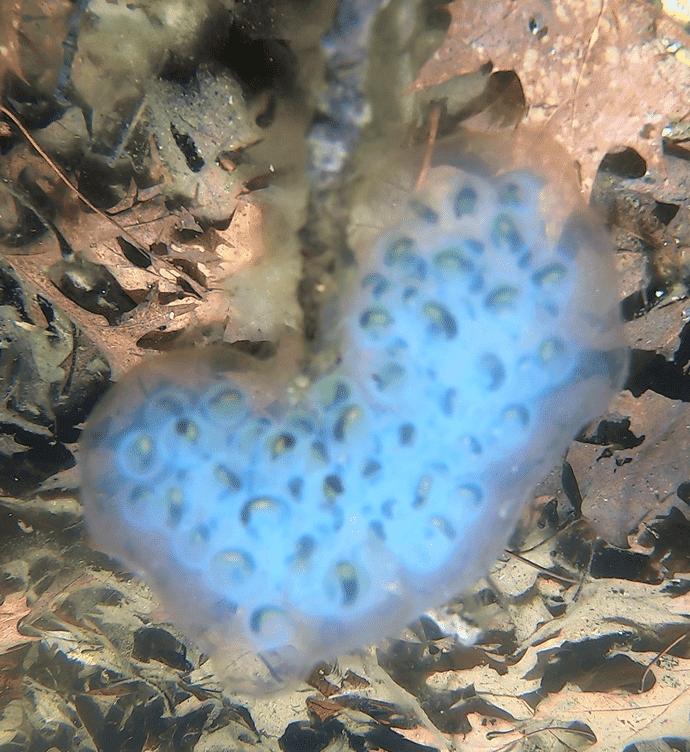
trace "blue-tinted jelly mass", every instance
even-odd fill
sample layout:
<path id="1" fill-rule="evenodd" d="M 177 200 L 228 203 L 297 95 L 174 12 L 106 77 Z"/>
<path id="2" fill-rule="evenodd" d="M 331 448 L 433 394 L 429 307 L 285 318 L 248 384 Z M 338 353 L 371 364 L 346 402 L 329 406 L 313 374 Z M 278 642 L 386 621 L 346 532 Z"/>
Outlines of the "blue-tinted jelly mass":
<path id="1" fill-rule="evenodd" d="M 484 573 L 504 545 L 526 498 L 555 464 L 580 426 L 601 413 L 621 384 L 627 359 L 619 337 L 613 261 L 603 235 L 583 214 L 573 213 L 553 237 L 543 207 L 541 180 L 525 171 L 488 179 L 446 166 L 431 170 L 423 186 L 409 198 L 399 225 L 382 234 L 343 297 L 340 366 L 302 391 L 270 400 L 250 374 L 218 375 L 205 351 L 146 364 L 123 379 L 96 410 L 82 438 L 83 501 L 92 542 L 144 574 L 178 624 L 220 656 L 231 681 L 260 685 L 290 674 L 305 674 L 313 663 L 394 633 L 421 612 L 440 603 Z M 260 656 L 270 672 L 253 676 L 234 657 L 249 653 Z"/>

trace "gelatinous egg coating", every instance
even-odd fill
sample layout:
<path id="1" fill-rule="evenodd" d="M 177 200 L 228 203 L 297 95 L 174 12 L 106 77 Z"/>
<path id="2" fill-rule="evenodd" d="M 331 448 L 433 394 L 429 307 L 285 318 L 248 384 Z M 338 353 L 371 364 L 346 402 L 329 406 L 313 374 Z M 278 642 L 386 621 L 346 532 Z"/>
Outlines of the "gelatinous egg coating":
<path id="1" fill-rule="evenodd" d="M 423 186 L 407 199 L 399 224 L 379 237 L 342 302 L 342 361 L 336 371 L 314 381 L 308 389 L 271 399 L 246 373 L 233 378 L 216 374 L 204 350 L 142 366 L 117 385 L 94 413 L 82 442 L 83 496 L 87 526 L 94 544 L 146 575 L 176 622 L 220 656 L 228 680 L 257 686 L 307 671 L 314 663 L 394 633 L 422 611 L 440 603 L 484 573 L 505 544 L 521 505 L 558 459 L 580 426 L 603 411 L 624 377 L 626 358 L 619 337 L 612 260 L 603 235 L 579 213 L 554 232 L 544 211 L 543 184 L 528 172 L 487 179 L 448 166 L 431 170 Z M 268 672 L 254 674 L 237 657 L 248 652 L 261 655 Z"/>

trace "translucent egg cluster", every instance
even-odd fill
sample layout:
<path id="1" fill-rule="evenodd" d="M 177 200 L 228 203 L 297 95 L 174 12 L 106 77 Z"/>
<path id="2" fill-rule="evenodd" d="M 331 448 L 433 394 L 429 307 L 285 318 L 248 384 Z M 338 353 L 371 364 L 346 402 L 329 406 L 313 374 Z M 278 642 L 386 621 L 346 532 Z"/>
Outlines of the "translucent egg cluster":
<path id="1" fill-rule="evenodd" d="M 602 235 L 583 215 L 574 214 L 555 233 L 544 213 L 544 185 L 536 176 L 520 172 L 491 179 L 445 166 L 431 170 L 423 186 L 407 198 L 397 226 L 383 233 L 362 262 L 355 284 L 342 295 L 342 360 L 336 371 L 313 381 L 307 389 L 273 398 L 261 379 L 245 372 L 234 377 L 216 371 L 205 351 L 141 367 L 116 386 L 95 412 L 82 439 L 83 494 L 87 525 L 94 543 L 147 576 L 173 617 L 191 634 L 220 652 L 232 680 L 255 681 L 232 658 L 248 651 L 260 655 L 272 678 L 305 672 L 313 663 L 389 635 L 429 607 L 437 605 L 484 572 L 507 539 L 521 504 L 556 462 L 579 427 L 605 409 L 625 373 L 625 353 L 619 341 L 612 262 Z"/>

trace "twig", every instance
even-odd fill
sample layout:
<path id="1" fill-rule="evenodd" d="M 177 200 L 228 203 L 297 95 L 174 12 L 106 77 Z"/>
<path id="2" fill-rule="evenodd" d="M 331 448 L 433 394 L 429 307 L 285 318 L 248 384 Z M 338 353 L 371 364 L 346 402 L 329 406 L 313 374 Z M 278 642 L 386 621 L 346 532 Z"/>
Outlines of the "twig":
<path id="1" fill-rule="evenodd" d="M 429 168 L 433 151 L 436 141 L 440 116 L 440 104 L 434 104 L 430 110 L 429 119 L 429 136 L 422 166 L 419 175 L 415 184 L 415 190 L 417 190 L 426 178 Z"/>
<path id="2" fill-rule="evenodd" d="M 546 732 L 550 732 L 559 731 L 576 734 L 593 743 L 597 741 L 597 737 L 590 729 L 576 726 L 546 726 L 525 732 L 515 729 L 508 731 L 487 732 L 486 737 L 489 741 L 504 734 L 516 732 L 520 734 L 520 739 L 511 741 L 499 748 L 496 752 L 507 752 L 516 745 L 519 741 L 523 741 L 528 738 Z"/>
<path id="3" fill-rule="evenodd" d="M 516 553 L 510 551 L 506 549 L 505 553 L 517 560 L 536 569 L 543 574 L 553 579 L 569 584 L 575 585 L 579 584 L 579 581 L 569 577 L 557 574 L 550 570 Z"/>
<path id="4" fill-rule="evenodd" d="M 644 692 L 645 683 L 648 675 L 655 663 L 690 634 L 690 631 L 686 632 L 671 643 L 662 651 L 656 655 L 654 659 L 648 664 L 642 676 L 638 693 Z"/>

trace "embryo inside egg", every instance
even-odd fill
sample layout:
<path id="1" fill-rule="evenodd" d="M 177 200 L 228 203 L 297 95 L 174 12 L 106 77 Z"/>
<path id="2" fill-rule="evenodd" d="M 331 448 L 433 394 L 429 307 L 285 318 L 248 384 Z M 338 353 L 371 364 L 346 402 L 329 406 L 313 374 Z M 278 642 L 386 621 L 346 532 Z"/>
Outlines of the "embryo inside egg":
<path id="1" fill-rule="evenodd" d="M 159 358 L 138 368 L 116 385 L 92 416 L 82 442 L 83 497 L 87 527 L 94 544 L 143 574 L 180 628 L 211 649 L 221 673 L 236 687 L 270 690 L 288 677 L 306 676 L 313 664 L 393 634 L 423 611 L 439 604 L 486 572 L 506 541 L 522 505 L 582 425 L 602 412 L 621 384 L 627 359 L 620 338 L 612 253 L 603 232 L 581 207 L 558 204 L 548 170 L 518 166 L 513 170 L 465 169 L 453 164 L 433 164 L 415 190 L 415 173 L 390 172 L 397 188 L 379 203 L 379 219 L 366 222 L 365 209 L 354 210 L 350 238 L 359 262 L 339 300 L 340 320 L 334 332 L 340 363 L 301 389 L 272 367 L 246 362 L 238 373 L 219 366 L 218 348 Z"/>

